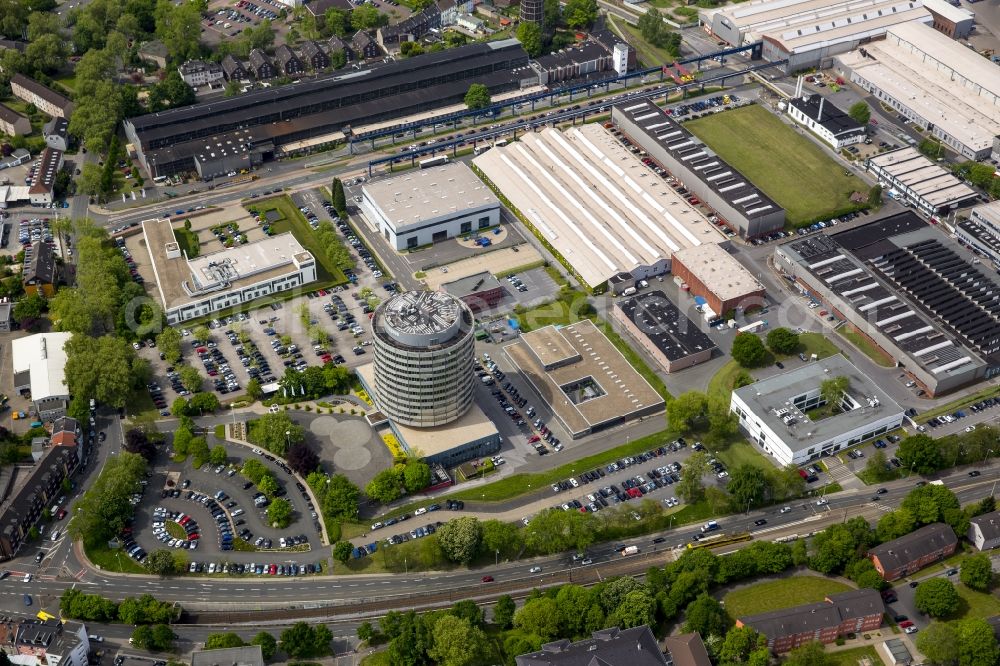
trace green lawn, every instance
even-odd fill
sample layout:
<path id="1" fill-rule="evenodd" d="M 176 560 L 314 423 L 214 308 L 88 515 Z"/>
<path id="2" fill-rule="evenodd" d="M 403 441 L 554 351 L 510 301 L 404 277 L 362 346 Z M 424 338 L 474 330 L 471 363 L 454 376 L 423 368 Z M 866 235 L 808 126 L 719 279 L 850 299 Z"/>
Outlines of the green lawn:
<path id="1" fill-rule="evenodd" d="M 773 472 L 776 468 L 765 459 L 763 455 L 756 451 L 751 444 L 742 439 L 741 435 L 737 441 L 731 444 L 725 449 L 714 452 L 715 457 L 719 458 L 729 469 L 733 469 L 741 465 L 749 465 L 759 468 L 767 473 Z"/>
<path id="2" fill-rule="evenodd" d="M 818 576 L 795 576 L 754 584 L 729 592 L 723 599 L 726 610 L 732 618 L 778 610 L 804 604 L 821 601 L 829 594 L 843 592 L 851 589 L 848 585 L 834 580 Z"/>
<path id="3" fill-rule="evenodd" d="M 188 258 L 194 258 L 198 256 L 200 252 L 200 244 L 196 233 L 183 227 L 174 228 L 174 233 L 175 239 L 180 247 L 186 254 Z"/>
<path id="4" fill-rule="evenodd" d="M 845 650 L 833 651 L 828 651 L 826 654 L 830 666 L 859 666 L 863 659 L 867 659 L 869 664 L 873 666 L 877 666 L 882 663 L 878 654 L 874 646 L 870 645 Z"/>
<path id="5" fill-rule="evenodd" d="M 331 285 L 342 284 L 346 282 L 346 278 L 343 272 L 333 264 L 326 252 L 319 244 L 317 238 L 302 214 L 287 195 L 282 196 L 244 202 L 244 206 L 255 208 L 263 213 L 272 210 L 276 210 L 282 215 L 282 219 L 274 223 L 270 227 L 276 234 L 290 231 L 305 249 L 309 250 L 314 256 L 317 262 L 317 287 Z"/>
<path id="6" fill-rule="evenodd" d="M 628 43 L 634 45 L 637 51 L 639 60 L 647 67 L 659 66 L 674 63 L 677 59 L 667 51 L 653 45 L 646 41 L 636 27 L 619 18 L 608 16 L 612 29 Z"/>
<path id="7" fill-rule="evenodd" d="M 100 569 L 125 573 L 148 574 L 147 570 L 133 560 L 125 553 L 120 550 L 114 550 L 110 549 L 105 546 L 95 547 L 85 547 L 85 552 L 89 560 Z"/>
<path id="8" fill-rule="evenodd" d="M 707 390 L 707 395 L 711 398 L 721 401 L 728 405 L 730 401 L 730 395 L 737 377 L 743 369 L 736 361 L 731 360 L 725 365 L 713 376 L 709 382 Z"/>
<path id="9" fill-rule="evenodd" d="M 812 354 L 816 354 L 819 360 L 842 352 L 837 345 L 820 333 L 809 332 L 805 332 L 799 335 L 799 351 L 808 357 Z"/>
<path id="10" fill-rule="evenodd" d="M 986 618 L 1000 614 L 1000 600 L 994 594 L 974 591 L 959 583 L 955 586 L 960 598 L 959 610 L 954 617 L 947 619 L 974 618 Z"/>
<path id="11" fill-rule="evenodd" d="M 895 364 L 889 356 L 873 344 L 865 337 L 849 326 L 844 326 L 837 332 L 843 337 L 852 343 L 874 362 L 883 367 L 893 367 Z"/>
<path id="12" fill-rule="evenodd" d="M 855 176 L 845 174 L 844 167 L 829 157 L 812 141 L 796 132 L 762 106 L 752 105 L 712 115 L 684 123 L 686 127 L 787 210 L 787 222 L 795 227 L 855 209 L 849 198 L 854 191 L 867 193 L 869 188 Z"/>

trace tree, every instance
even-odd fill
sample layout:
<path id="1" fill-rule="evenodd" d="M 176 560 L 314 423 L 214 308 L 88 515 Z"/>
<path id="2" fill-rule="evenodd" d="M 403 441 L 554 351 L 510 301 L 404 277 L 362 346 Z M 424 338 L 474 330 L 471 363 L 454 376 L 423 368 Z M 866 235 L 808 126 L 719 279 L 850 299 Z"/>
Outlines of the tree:
<path id="1" fill-rule="evenodd" d="M 396 468 L 390 468 L 377 473 L 373 479 L 365 486 L 365 493 L 370 499 L 383 504 L 387 504 L 398 499 L 401 495 L 401 484 L 400 475 Z"/>
<path id="2" fill-rule="evenodd" d="M 498 520 L 487 520 L 482 522 L 482 546 L 484 552 L 498 554 L 506 558 L 516 556 L 523 544 L 520 530 L 516 524 Z"/>
<path id="3" fill-rule="evenodd" d="M 341 474 L 335 474 L 323 483 L 325 487 L 321 493 L 321 505 L 324 516 L 333 520 L 356 520 L 358 516 L 360 491 L 347 477 Z"/>
<path id="4" fill-rule="evenodd" d="M 916 528 L 916 522 L 912 513 L 906 509 L 902 508 L 898 510 L 889 512 L 880 518 L 877 524 L 876 532 L 880 541 L 885 542 L 898 538 L 911 532 Z"/>
<path id="5" fill-rule="evenodd" d="M 963 584 L 972 589 L 980 591 L 988 591 L 992 583 L 993 575 L 990 558 L 982 552 L 968 557 L 962 561 L 961 566 L 960 580 Z"/>
<path id="6" fill-rule="evenodd" d="M 439 543 L 446 557 L 453 562 L 468 564 L 478 552 L 482 540 L 483 532 L 482 525 L 476 517 L 466 516 L 457 519 L 453 519 L 438 528 L 436 535 Z"/>
<path id="7" fill-rule="evenodd" d="M 783 666 L 831 666 L 834 662 L 832 658 L 826 653 L 823 644 L 818 642 L 810 642 L 792 650 L 786 656 L 782 663 Z"/>
<path id="8" fill-rule="evenodd" d="M 621 628 L 630 628 L 645 625 L 651 625 L 655 624 L 656 601 L 646 588 L 634 590 L 628 593 L 616 609 L 614 609 L 608 617 L 609 622 Z"/>
<path id="9" fill-rule="evenodd" d="M 247 383 L 246 388 L 246 393 L 249 398 L 254 401 L 260 400 L 263 396 L 263 392 L 261 384 L 259 380 L 255 378 L 251 378 Z"/>
<path id="10" fill-rule="evenodd" d="M 673 57 L 677 57 L 680 52 L 681 37 L 679 33 L 670 31 L 662 15 L 658 9 L 654 9 L 639 18 L 637 25 L 644 39 L 654 45 L 665 50 Z"/>
<path id="11" fill-rule="evenodd" d="M 487 643 L 485 634 L 477 627 L 472 626 L 468 620 L 447 614 L 439 617 L 434 624 L 432 633 L 433 645 L 426 655 L 442 666 L 468 666 L 481 663 L 486 656 L 485 651 Z"/>
<path id="12" fill-rule="evenodd" d="M 931 663 L 944 665 L 949 664 L 958 664 L 959 648 L 958 623 L 932 622 L 916 636 L 916 647 Z"/>
<path id="13" fill-rule="evenodd" d="M 218 398 L 216 394 L 212 392 L 196 392 L 188 401 L 189 408 L 191 415 L 200 415 L 217 411 L 221 406 Z"/>
<path id="14" fill-rule="evenodd" d="M 41 317 L 48 308 L 48 301 L 41 293 L 37 293 L 26 296 L 17 302 L 13 309 L 12 315 L 14 319 L 22 329 L 29 330 L 35 330 L 36 326 L 40 323 Z"/>
<path id="15" fill-rule="evenodd" d="M 536 514 L 524 531 L 524 541 L 528 547 L 546 554 L 574 549 L 581 554 L 593 541 L 595 536 L 593 523 L 588 516 L 575 511 L 566 512 L 559 509 L 550 509 Z"/>
<path id="16" fill-rule="evenodd" d="M 744 511 L 751 505 L 761 505 L 769 493 L 770 487 L 766 474 L 760 467 L 750 464 L 743 464 L 731 470 L 729 481 L 726 489 L 732 497 L 734 504 L 734 508 Z"/>
<path id="17" fill-rule="evenodd" d="M 137 627 L 134 631 L 132 637 L 132 643 L 135 647 L 152 651 L 169 651 L 172 647 L 175 636 L 172 629 L 168 626 L 164 624 L 157 624 L 152 626 L 144 625 Z"/>
<path id="18" fill-rule="evenodd" d="M 66 54 L 63 39 L 55 34 L 46 34 L 28 44 L 25 50 L 25 55 L 28 61 L 41 73 L 54 73 L 65 61 Z"/>
<path id="19" fill-rule="evenodd" d="M 870 188 L 867 201 L 871 208 L 876 209 L 880 207 L 882 203 L 882 197 L 883 189 L 880 184 L 877 183 Z"/>
<path id="20" fill-rule="evenodd" d="M 167 576 L 176 573 L 174 554 L 171 550 L 159 549 L 148 554 L 144 564 L 151 573 L 162 576 Z"/>
<path id="21" fill-rule="evenodd" d="M 814 553 L 809 562 L 810 568 L 825 574 L 840 570 L 856 556 L 858 545 L 855 536 L 845 524 L 834 524 L 813 538 Z"/>
<path id="22" fill-rule="evenodd" d="M 168 48 L 168 53 L 173 61 L 183 61 L 195 58 L 199 55 L 200 48 L 199 43 L 201 11 L 201 3 L 183 3 L 179 5 L 175 5 L 168 0 L 158 0 L 155 7 L 155 17 L 156 35 Z"/>
<path id="23" fill-rule="evenodd" d="M 575 29 L 590 28 L 594 23 L 598 15 L 598 8 L 596 0 L 568 0 L 562 13 L 569 28 Z"/>
<path id="24" fill-rule="evenodd" d="M 948 519 L 960 512 L 960 505 L 958 499 L 951 490 L 942 485 L 929 484 L 910 491 L 904 499 L 900 507 L 912 513 L 918 525 L 924 525 L 936 522 L 952 522 Z"/>
<path id="25" fill-rule="evenodd" d="M 898 447 L 897 456 L 903 468 L 908 469 L 919 474 L 930 474 L 944 467 L 944 463 L 936 441 L 928 435 L 920 433 L 915 435 L 903 438 Z"/>
<path id="26" fill-rule="evenodd" d="M 324 656 L 329 654 L 332 635 L 327 627 L 321 624 L 311 628 L 306 622 L 298 622 L 282 632 L 280 636 L 280 646 L 283 652 L 293 658 L 310 658 Z"/>
<path id="27" fill-rule="evenodd" d="M 540 26 L 534 22 L 526 21 L 522 21 L 518 26 L 516 33 L 516 37 L 521 43 L 526 53 L 531 57 L 536 57 L 541 55 L 543 46 L 542 39 L 542 31 Z"/>
<path id="28" fill-rule="evenodd" d="M 919 583 L 914 596 L 914 604 L 918 610 L 934 618 L 941 618 L 952 614 L 958 609 L 960 598 L 953 584 L 945 578 L 932 578 Z"/>
<path id="29" fill-rule="evenodd" d="M 66 353 L 65 375 L 70 394 L 82 400 L 96 399 L 100 403 L 116 408 L 123 407 L 134 386 L 146 378 L 148 366 L 136 356 L 130 344 L 122 339 L 106 335 L 97 338 L 76 334 L 63 346 Z"/>
<path id="30" fill-rule="evenodd" d="M 335 559 L 346 565 L 353 553 L 353 546 L 351 542 L 347 541 L 338 541 L 334 546 L 333 551 L 333 555 Z"/>
<path id="31" fill-rule="evenodd" d="M 193 329 L 192 333 L 195 341 L 201 342 L 205 342 L 209 341 L 211 337 L 209 328 L 204 325 L 199 325 Z"/>
<path id="32" fill-rule="evenodd" d="M 146 433 L 142 429 L 133 428 L 126 433 L 124 445 L 124 449 L 131 453 L 140 455 L 148 461 L 150 461 L 156 456 L 156 450 L 155 446 L 150 440 Z"/>
<path id="33" fill-rule="evenodd" d="M 477 83 L 473 83 L 469 88 L 463 101 L 470 110 L 484 109 L 491 105 L 491 96 L 488 87 L 483 84 Z"/>
<path id="34" fill-rule="evenodd" d="M 202 383 L 202 378 L 197 369 L 189 365 L 181 365 L 176 368 L 182 386 L 187 390 L 193 393 L 200 390 Z"/>
<path id="35" fill-rule="evenodd" d="M 708 407 L 708 399 L 706 395 L 697 391 L 688 391 L 678 396 L 667 404 L 667 415 L 670 428 L 680 434 L 686 434 L 703 423 L 707 417 Z"/>
<path id="36" fill-rule="evenodd" d="M 414 493 L 419 492 L 431 484 L 431 473 L 429 465 L 424 461 L 416 459 L 411 459 L 407 461 L 403 471 L 403 484 L 408 493 Z"/>
<path id="37" fill-rule="evenodd" d="M 207 441 L 204 437 L 193 437 L 190 441 L 188 447 L 188 453 L 191 457 L 193 467 L 197 468 L 207 463 L 210 457 L 210 452 Z"/>
<path id="38" fill-rule="evenodd" d="M 232 632 L 227 632 L 223 633 L 213 633 L 206 636 L 204 649 L 210 650 L 213 649 L 236 648 L 241 647 L 245 645 L 244 641 L 236 634 Z"/>
<path id="39" fill-rule="evenodd" d="M 997 664 L 1000 659 L 1000 648 L 995 637 L 991 626 L 983 617 L 969 617 L 958 622 L 959 666 L 991 666 Z"/>
<path id="40" fill-rule="evenodd" d="M 766 647 L 766 639 L 761 641 L 761 636 L 749 626 L 731 628 L 726 634 L 723 644 L 719 652 L 719 662 L 725 664 L 742 664 L 747 662 L 752 652 L 761 647 L 761 642 Z"/>
<path id="41" fill-rule="evenodd" d="M 144 478 L 146 470 L 146 460 L 140 455 L 125 452 L 109 458 L 99 476 L 76 504 L 80 508 L 67 528 L 74 539 L 85 540 L 89 545 L 102 543 L 119 534 L 133 516 L 134 510 L 130 500 L 133 494 L 141 487 L 139 481 Z"/>
<path id="42" fill-rule="evenodd" d="M 867 125 L 871 117 L 871 109 L 864 101 L 858 101 L 849 108 L 847 115 L 860 124 Z"/>
<path id="43" fill-rule="evenodd" d="M 180 361 L 182 356 L 182 336 L 175 327 L 165 327 L 156 338 L 156 343 L 161 352 L 169 364 L 174 365 Z"/>
<path id="44" fill-rule="evenodd" d="M 528 600 L 521 609 L 516 612 L 514 619 L 514 626 L 522 630 L 526 633 L 537 635 L 544 641 L 556 638 L 559 634 L 559 622 L 560 614 L 558 605 L 554 599 L 543 597 Z"/>
<path id="45" fill-rule="evenodd" d="M 283 498 L 277 498 L 270 503 L 267 509 L 268 522 L 279 529 L 287 527 L 292 522 L 293 511 L 290 502 Z"/>
<path id="46" fill-rule="evenodd" d="M 866 462 L 864 473 L 866 478 L 870 481 L 879 482 L 893 479 L 896 475 L 893 467 L 889 464 L 887 456 L 881 449 L 877 449 Z"/>
<path id="47" fill-rule="evenodd" d="M 267 466 L 255 459 L 250 458 L 245 461 L 241 469 L 241 474 L 255 485 L 257 485 L 261 478 L 265 475 L 269 474 L 269 470 Z"/>
<path id="48" fill-rule="evenodd" d="M 335 209 L 342 218 L 347 208 L 346 201 L 346 197 L 342 181 L 338 178 L 335 178 L 331 189 L 332 193 L 332 203 Z"/>
<path id="49" fill-rule="evenodd" d="M 759 367 L 765 364 L 767 357 L 767 352 L 763 344 L 758 336 L 752 333 L 739 333 L 735 336 L 731 350 L 731 355 L 742 367 L 747 368 Z"/>
<path id="50" fill-rule="evenodd" d="M 367 621 L 360 623 L 356 631 L 356 634 L 358 638 L 362 643 L 369 644 L 374 640 L 377 635 L 377 631 L 371 623 Z"/>
<path id="51" fill-rule="evenodd" d="M 688 459 L 681 472 L 681 477 L 676 489 L 678 495 L 690 503 L 694 503 L 704 496 L 704 488 L 702 479 L 708 468 L 708 458 L 704 451 L 700 451 L 692 454 Z"/>
<path id="52" fill-rule="evenodd" d="M 266 495 L 267 497 L 272 498 L 280 491 L 281 487 L 271 472 L 268 471 L 260 477 L 256 483 L 258 490 Z"/>
<path id="53" fill-rule="evenodd" d="M 211 464 L 217 466 L 226 464 L 228 459 L 228 455 L 225 447 L 221 444 L 213 447 L 210 452 L 209 461 Z"/>
<path id="54" fill-rule="evenodd" d="M 513 624 L 513 620 L 516 609 L 515 603 L 510 596 L 505 594 L 498 598 L 493 610 L 493 621 L 496 626 L 502 630 L 508 630 Z"/>
<path id="55" fill-rule="evenodd" d="M 845 394 L 849 388 L 849 378 L 845 376 L 838 376 L 822 381 L 820 387 L 820 392 L 822 399 L 826 402 L 828 406 L 839 406 Z"/>
<path id="56" fill-rule="evenodd" d="M 284 457 L 288 447 L 292 444 L 303 442 L 305 438 L 303 428 L 292 420 L 289 415 L 283 412 L 273 414 L 265 414 L 250 422 L 248 428 L 248 438 L 251 443 L 262 447 L 277 455 Z"/>
<path id="57" fill-rule="evenodd" d="M 250 642 L 251 645 L 258 645 L 261 647 L 264 660 L 270 660 L 275 654 L 277 647 L 277 642 L 273 635 L 267 632 L 262 631 L 255 635 Z"/>
<path id="58" fill-rule="evenodd" d="M 301 475 L 304 476 L 318 468 L 320 463 L 318 455 L 304 442 L 300 442 L 291 446 L 286 455 L 287 463 L 292 470 Z"/>
<path id="59" fill-rule="evenodd" d="M 356 30 L 369 30 L 378 27 L 381 19 L 379 11 L 372 5 L 365 4 L 354 8 L 351 12 L 351 21 L 352 27 Z"/>
<path id="60" fill-rule="evenodd" d="M 701 594 L 693 602 L 689 604 L 685 612 L 685 632 L 695 631 L 706 637 L 712 635 L 720 637 L 724 636 L 729 627 L 730 621 L 724 609 L 714 598 L 707 594 Z"/>
<path id="61" fill-rule="evenodd" d="M 787 328 L 779 327 L 769 331 L 767 335 L 767 347 L 774 353 L 786 355 L 790 355 L 796 352 L 799 346 L 799 336 Z"/>
<path id="62" fill-rule="evenodd" d="M 934 138 L 924 138 L 918 145 L 918 150 L 926 156 L 932 159 L 936 159 L 943 156 L 944 153 L 943 146 L 940 141 Z"/>

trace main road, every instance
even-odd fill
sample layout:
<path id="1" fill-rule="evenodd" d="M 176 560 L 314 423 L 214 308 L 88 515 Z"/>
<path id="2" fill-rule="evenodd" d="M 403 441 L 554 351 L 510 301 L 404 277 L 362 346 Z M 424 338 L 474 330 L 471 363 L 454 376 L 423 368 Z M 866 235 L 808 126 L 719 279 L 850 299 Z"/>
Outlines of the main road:
<path id="1" fill-rule="evenodd" d="M 566 554 L 509 562 L 474 570 L 465 569 L 409 574 L 366 574 L 295 578 L 251 577 L 220 578 L 182 577 L 158 578 L 62 567 L 54 574 L 39 573 L 31 582 L 22 582 L 23 573 L 38 573 L 29 553 L 8 565 L 12 574 L 0 583 L 0 609 L 23 610 L 22 595 L 32 594 L 36 607 L 51 611 L 58 608 L 58 597 L 69 587 L 117 599 L 147 593 L 192 610 L 247 611 L 271 609 L 314 609 L 327 606 L 333 616 L 340 606 L 379 602 L 378 606 L 418 607 L 432 603 L 463 598 L 492 598 L 491 584 L 481 582 L 484 575 L 492 576 L 505 593 L 567 581 L 567 577 L 591 583 L 606 574 L 619 574 L 625 561 L 616 553 L 617 544 L 597 544 L 586 553 L 595 563 L 577 567 Z M 773 540 L 794 535 L 803 536 L 859 515 L 872 522 L 898 506 L 916 479 L 910 478 L 886 484 L 887 493 L 876 496 L 874 490 L 838 493 L 818 505 L 816 499 L 790 504 L 790 511 L 781 514 L 780 507 L 718 518 L 722 531 L 752 531 L 755 539 Z M 699 528 L 690 525 L 622 542 L 642 549 L 642 559 L 657 563 L 671 559 L 667 551 L 685 545 Z M 1000 468 L 983 470 L 979 477 L 970 477 L 967 472 L 958 472 L 941 478 L 964 505 L 992 494 L 1000 477 Z M 528 569 L 541 566 L 541 572 L 533 574 Z M 759 519 L 767 522 L 760 527 L 753 524 Z M 665 540 L 659 544 L 652 543 L 657 536 Z M 662 560 L 654 551 L 663 552 Z"/>

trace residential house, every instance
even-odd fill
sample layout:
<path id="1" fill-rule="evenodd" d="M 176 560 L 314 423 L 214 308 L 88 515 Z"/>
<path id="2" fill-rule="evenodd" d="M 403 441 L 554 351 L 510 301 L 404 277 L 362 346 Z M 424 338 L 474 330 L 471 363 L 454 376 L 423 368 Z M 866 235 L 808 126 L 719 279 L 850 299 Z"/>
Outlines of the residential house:
<path id="1" fill-rule="evenodd" d="M 350 12 L 354 7 L 350 0 L 313 0 L 306 5 L 307 11 L 317 18 L 324 17 L 327 10 L 332 9 L 339 9 Z"/>
<path id="2" fill-rule="evenodd" d="M 516 656 L 516 666 L 668 666 L 669 663 L 660 648 L 654 635 L 647 625 L 637 627 L 623 630 L 616 627 L 595 631 L 590 638 L 574 642 L 564 639 L 542 645 L 539 651 Z"/>
<path id="3" fill-rule="evenodd" d="M 431 3 L 424 9 L 395 24 L 379 28 L 376 33 L 378 44 L 385 50 L 398 50 L 400 43 L 408 41 L 417 41 L 433 30 L 441 27 L 441 11 L 436 4 Z"/>
<path id="4" fill-rule="evenodd" d="M 11 77 L 10 84 L 14 96 L 33 105 L 39 110 L 49 116 L 69 118 L 75 105 L 67 97 L 30 78 L 19 73 Z"/>
<path id="5" fill-rule="evenodd" d="M 966 536 L 972 544 L 980 551 L 991 550 L 1000 547 L 1000 510 L 974 517 L 970 519 L 970 526 Z"/>
<path id="6" fill-rule="evenodd" d="M 305 69 L 302 62 L 290 47 L 284 43 L 275 48 L 275 59 L 281 72 L 287 76 L 295 76 L 301 74 Z"/>
<path id="7" fill-rule="evenodd" d="M 459 14 L 464 13 L 471 13 L 474 7 L 472 1 L 463 0 L 461 3 L 456 0 L 437 0 L 436 4 L 440 15 L 439 23 L 438 27 L 443 28 L 456 25 Z"/>
<path id="8" fill-rule="evenodd" d="M 178 67 L 178 71 L 185 82 L 193 88 L 213 83 L 224 78 L 225 73 L 222 67 L 219 63 L 210 62 L 199 60 L 189 60 Z"/>
<path id="9" fill-rule="evenodd" d="M 301 46 L 301 52 L 304 60 L 313 71 L 321 71 L 330 67 L 331 63 L 329 55 L 322 49 L 316 41 L 312 40 L 306 40 Z"/>
<path id="10" fill-rule="evenodd" d="M 955 552 L 958 541 L 953 529 L 949 525 L 942 523 L 934 523 L 918 529 L 897 539 L 882 544 L 870 550 L 868 556 L 885 580 L 893 581 L 916 572 L 926 566 L 951 555 Z"/>
<path id="11" fill-rule="evenodd" d="M 30 120 L 25 116 L 21 115 L 6 105 L 0 104 L 0 134 L 5 134 L 9 136 L 17 136 L 30 134 L 32 130 Z"/>
<path id="12" fill-rule="evenodd" d="M 30 202 L 34 204 L 52 204 L 55 198 L 54 192 L 56 177 L 63 164 L 63 151 L 46 146 L 38 162 L 37 167 L 28 190 Z"/>
<path id="13" fill-rule="evenodd" d="M 355 58 L 352 48 L 352 44 L 346 43 L 338 36 L 334 35 L 329 38 L 326 43 L 328 53 L 332 56 L 336 51 L 344 51 L 346 63 L 351 61 Z"/>
<path id="14" fill-rule="evenodd" d="M 15 556 L 28 537 L 31 529 L 39 520 L 46 508 L 50 508 L 57 498 L 63 494 L 62 481 L 75 471 L 79 463 L 75 450 L 68 447 L 48 447 L 41 460 L 30 469 L 29 477 L 16 493 L 0 507 L 0 560 L 8 560 Z"/>
<path id="15" fill-rule="evenodd" d="M 830 643 L 847 634 L 875 630 L 881 625 L 886 608 L 878 591 L 871 589 L 860 589 L 827 596 L 823 601 L 750 616 L 737 618 L 736 627 L 748 626 L 767 638 L 769 648 L 775 653 L 784 653 L 809 642 L 818 641 L 825 644 Z"/>
<path id="16" fill-rule="evenodd" d="M 697 632 L 670 636 L 664 639 L 664 646 L 668 653 L 672 666 L 711 666 L 711 661 L 701 637 Z"/>
<path id="17" fill-rule="evenodd" d="M 230 54 L 226 54 L 221 63 L 224 75 L 227 81 L 249 81 L 250 75 L 242 63 Z"/>
<path id="18" fill-rule="evenodd" d="M 382 55 L 382 51 L 379 45 L 368 33 L 359 30 L 352 38 L 351 49 L 354 53 L 356 58 L 360 60 L 365 60 Z"/>
<path id="19" fill-rule="evenodd" d="M 59 269 L 56 262 L 54 251 L 47 242 L 35 242 L 30 247 L 30 251 L 26 250 L 24 264 L 22 270 L 22 279 L 25 291 L 29 295 L 40 293 L 48 299 L 54 295 L 59 278 Z"/>
<path id="20" fill-rule="evenodd" d="M 57 117 L 53 117 L 43 128 L 43 136 L 48 147 L 59 151 L 64 152 L 69 149 L 68 122 L 67 118 Z"/>
<path id="21" fill-rule="evenodd" d="M 266 54 L 260 49 L 254 49 L 250 52 L 249 59 L 249 68 L 253 75 L 258 80 L 264 80 L 274 78 L 278 75 L 276 68 Z"/>
<path id="22" fill-rule="evenodd" d="M 167 65 L 168 49 L 164 43 L 158 40 L 153 40 L 143 44 L 137 51 L 139 58 L 153 63 L 161 69 L 165 68 Z"/>
<path id="23" fill-rule="evenodd" d="M 53 423 L 52 431 L 48 441 L 51 446 L 60 446 L 74 449 L 77 453 L 78 458 L 82 459 L 82 447 L 79 445 L 81 441 L 82 432 L 78 423 L 75 419 L 67 416 L 63 416 L 56 419 Z"/>
<path id="24" fill-rule="evenodd" d="M 86 626 L 80 622 L 70 621 L 64 622 L 58 618 L 44 619 L 21 619 L 13 632 L 7 631 L 4 637 L 4 650 L 9 653 L 11 662 L 20 666 L 88 666 L 89 660 L 90 644 Z M 13 639 L 9 644 L 5 641 Z"/>

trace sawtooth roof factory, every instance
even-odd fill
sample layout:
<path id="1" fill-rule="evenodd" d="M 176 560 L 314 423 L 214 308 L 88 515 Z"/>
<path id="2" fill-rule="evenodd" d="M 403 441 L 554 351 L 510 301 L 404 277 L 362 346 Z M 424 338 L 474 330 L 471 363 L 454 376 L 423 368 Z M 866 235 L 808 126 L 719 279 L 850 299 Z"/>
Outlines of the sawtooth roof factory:
<path id="1" fill-rule="evenodd" d="M 253 166 L 277 156 L 342 139 L 351 125 L 404 116 L 463 100 L 471 82 L 483 83 L 493 94 L 519 88 L 522 78 L 538 77 L 528 66 L 528 57 L 517 40 L 511 39 L 470 45 L 290 85 L 256 91 L 248 94 L 126 119 L 124 123 L 126 134 L 143 166 L 153 177 L 195 170 L 204 179 L 224 174 L 232 169 Z"/>
<path id="2" fill-rule="evenodd" d="M 785 211 L 741 174 L 719 157 L 660 107 L 651 102 L 638 102 L 615 105 L 612 110 L 612 123 L 702 201 L 716 211 L 725 223 L 744 239 L 766 235 L 784 227 Z"/>
<path id="3" fill-rule="evenodd" d="M 956 236 L 958 240 L 992 261 L 995 269 L 1000 269 L 1000 200 L 971 209 L 969 218 L 958 222 L 955 229 Z"/>
<path id="4" fill-rule="evenodd" d="M 838 65 L 850 76 L 850 80 L 917 125 L 925 128 L 949 148 L 969 160 L 999 159 L 1000 154 L 1000 71 L 996 65 L 967 47 L 928 26 L 911 23 L 897 26 L 888 31 L 885 39 L 838 57 Z"/>
<path id="5" fill-rule="evenodd" d="M 784 0 L 753 0 L 700 11 L 700 20 L 711 34 L 733 45 L 742 45 L 763 40 L 762 56 L 769 61 L 789 59 L 784 68 L 789 72 L 812 68 L 827 68 L 832 62 L 832 57 L 851 50 L 866 42 L 883 36 L 888 28 L 910 22 L 932 23 L 932 16 L 920 0 L 806 0 L 795 2 Z"/>
<path id="6" fill-rule="evenodd" d="M 931 397 L 951 391 L 1000 373 L 1000 284 L 993 275 L 979 270 L 956 253 L 953 242 L 909 211 L 829 236 L 818 235 L 777 246 L 774 253 L 774 265 L 786 275 L 802 293 L 830 308 L 835 316 L 846 321 L 890 357 Z"/>
<path id="7" fill-rule="evenodd" d="M 970 203 L 978 197 L 977 193 L 954 175 L 912 147 L 904 147 L 896 150 L 874 155 L 865 160 L 865 168 L 877 177 L 890 197 L 900 199 L 929 216 L 937 215 Z"/>
<path id="8" fill-rule="evenodd" d="M 718 229 L 601 125 L 589 124 L 562 131 L 551 128 L 525 135 L 517 142 L 485 152 L 473 162 L 548 244 L 560 254 L 568 267 L 587 285 L 595 289 L 620 272 L 629 272 L 636 280 L 669 272 L 672 253 L 683 248 L 727 241 Z"/>

